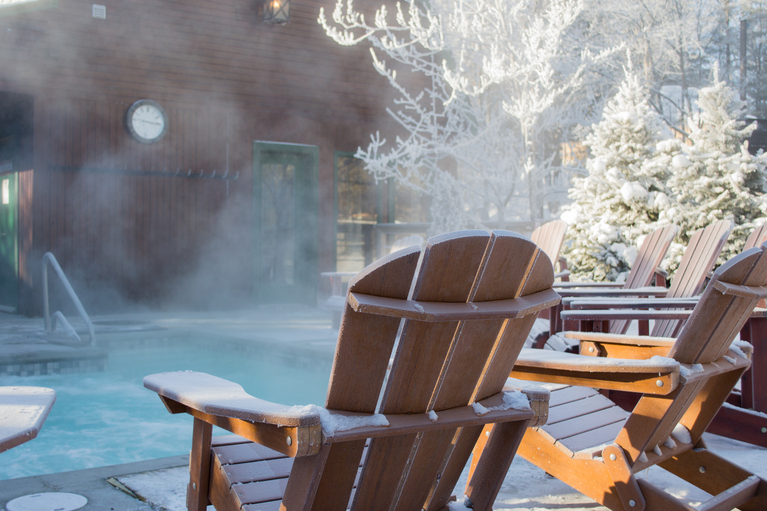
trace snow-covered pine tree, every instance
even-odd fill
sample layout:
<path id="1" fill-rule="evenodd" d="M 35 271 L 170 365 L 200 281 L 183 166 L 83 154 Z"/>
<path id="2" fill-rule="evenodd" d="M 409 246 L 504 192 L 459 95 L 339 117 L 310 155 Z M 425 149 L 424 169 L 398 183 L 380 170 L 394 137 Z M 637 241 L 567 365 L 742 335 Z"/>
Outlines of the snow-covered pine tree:
<path id="1" fill-rule="evenodd" d="M 764 187 L 766 155 L 750 155 L 745 140 L 754 128 L 738 118 L 744 113 L 745 103 L 736 98 L 736 92 L 719 79 L 716 69 L 714 85 L 700 90 L 697 103 L 700 112 L 693 116 L 688 127 L 691 145 L 682 146 L 683 152 L 672 159 L 672 175 L 668 183 L 674 195 L 674 204 L 661 215 L 662 220 L 673 222 L 680 227 L 679 236 L 686 243 L 693 232 L 716 221 L 730 218 L 736 225 L 720 257 L 720 262 L 728 259 L 741 251 L 746 239 L 753 228 L 766 222 Z M 670 269 L 674 269 L 677 262 L 672 262 Z"/>
<path id="2" fill-rule="evenodd" d="M 585 141 L 590 147 L 590 156 L 586 162 L 587 176 L 576 179 L 569 193 L 573 203 L 565 207 L 562 217 L 569 224 L 567 245 L 564 252 L 576 278 L 594 280 L 615 279 L 630 268 L 635 256 L 637 239 L 651 231 L 661 211 L 669 205 L 668 188 L 664 185 L 668 175 L 667 167 L 642 165 L 655 154 L 662 128 L 660 119 L 649 106 L 639 78 L 628 69 L 616 96 L 604 108 L 602 121 L 592 127 L 593 131 Z"/>

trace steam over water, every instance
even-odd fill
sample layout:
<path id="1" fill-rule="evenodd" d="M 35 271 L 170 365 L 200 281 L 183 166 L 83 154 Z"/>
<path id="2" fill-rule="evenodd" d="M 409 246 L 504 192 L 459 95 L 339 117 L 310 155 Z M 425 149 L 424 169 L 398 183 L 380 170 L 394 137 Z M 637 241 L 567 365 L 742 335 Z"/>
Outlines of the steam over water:
<path id="1" fill-rule="evenodd" d="M 203 371 L 241 384 L 248 393 L 267 400 L 287 404 L 323 404 L 330 372 L 330 361 L 312 360 L 311 366 L 275 356 L 246 357 L 233 353 L 223 353 L 219 350 L 184 347 L 115 351 L 109 355 L 109 367 L 105 373 L 0 378 L 0 385 L 28 385 L 55 388 L 57 400 L 38 437 L 14 449 L 0 464 L 0 480 L 125 463 L 176 455 L 186 454 L 191 446 L 192 420 L 190 416 L 169 414 L 155 393 L 143 388 L 142 380 L 145 375 L 157 372 L 184 370 Z M 226 434 L 222 429 L 213 434 Z"/>

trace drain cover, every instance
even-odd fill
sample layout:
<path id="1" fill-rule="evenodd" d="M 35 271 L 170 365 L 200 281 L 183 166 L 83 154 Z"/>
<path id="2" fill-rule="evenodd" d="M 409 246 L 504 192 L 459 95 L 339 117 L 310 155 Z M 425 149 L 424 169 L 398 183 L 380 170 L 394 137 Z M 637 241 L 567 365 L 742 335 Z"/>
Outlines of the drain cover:
<path id="1" fill-rule="evenodd" d="M 6 505 L 7 511 L 73 511 L 81 508 L 87 504 L 87 498 L 77 494 L 57 492 L 51 492 L 47 493 L 40 493 L 23 496 L 10 501 Z"/>

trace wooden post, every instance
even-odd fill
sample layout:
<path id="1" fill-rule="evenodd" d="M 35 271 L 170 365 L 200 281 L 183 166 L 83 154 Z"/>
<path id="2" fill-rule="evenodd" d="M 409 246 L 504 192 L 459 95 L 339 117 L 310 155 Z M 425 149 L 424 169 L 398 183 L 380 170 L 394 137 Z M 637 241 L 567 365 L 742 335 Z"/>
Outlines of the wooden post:
<path id="1" fill-rule="evenodd" d="M 210 464 L 212 429 L 211 425 L 199 419 L 195 418 L 193 428 L 193 438 L 189 469 L 190 473 L 190 480 L 187 491 L 187 507 L 189 511 L 206 511 L 208 504 L 208 489 L 210 478 Z"/>

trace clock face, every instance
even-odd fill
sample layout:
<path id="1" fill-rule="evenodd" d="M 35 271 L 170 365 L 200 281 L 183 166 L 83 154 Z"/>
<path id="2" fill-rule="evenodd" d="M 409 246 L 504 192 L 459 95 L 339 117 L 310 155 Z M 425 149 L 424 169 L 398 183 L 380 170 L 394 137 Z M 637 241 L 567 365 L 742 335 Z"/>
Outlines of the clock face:
<path id="1" fill-rule="evenodd" d="M 129 133 L 137 140 L 144 143 L 151 143 L 159 141 L 164 135 L 167 130 L 168 124 L 168 118 L 161 106 L 152 100 L 142 100 L 136 102 L 129 108 L 126 118 L 126 122 Z"/>

